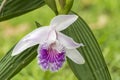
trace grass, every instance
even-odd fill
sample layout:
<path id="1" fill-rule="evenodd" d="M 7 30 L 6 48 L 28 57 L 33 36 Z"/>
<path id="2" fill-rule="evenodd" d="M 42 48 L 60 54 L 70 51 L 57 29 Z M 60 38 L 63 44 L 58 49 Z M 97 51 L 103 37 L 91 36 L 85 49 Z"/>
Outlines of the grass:
<path id="1" fill-rule="evenodd" d="M 113 80 L 120 80 L 120 48 L 119 42 L 120 43 L 120 20 L 119 22 L 120 17 L 119 13 L 120 13 L 119 9 L 120 7 L 119 2 L 120 4 L 119 0 L 108 0 L 110 1 L 104 0 L 79 0 L 81 1 L 75 0 L 72 10 L 78 13 L 89 25 L 93 31 L 100 45 L 107 64 Z M 41 8 L 24 15 L 10 20 L 6 21 L 0 23 L 0 44 L 2 47 L 0 48 L 1 54 L 0 53 L 0 58 L 2 58 L 9 49 L 26 34 L 36 28 L 34 21 L 37 21 L 41 23 L 41 25 L 48 25 L 50 20 L 54 15 L 54 13 L 46 6 L 45 6 Z M 67 64 L 66 62 L 64 66 L 60 71 L 59 71 L 55 73 L 47 72 L 42 71 L 37 64 L 37 59 L 35 59 L 25 68 L 11 80 L 22 80 L 20 79 L 28 80 L 77 80 Z"/>

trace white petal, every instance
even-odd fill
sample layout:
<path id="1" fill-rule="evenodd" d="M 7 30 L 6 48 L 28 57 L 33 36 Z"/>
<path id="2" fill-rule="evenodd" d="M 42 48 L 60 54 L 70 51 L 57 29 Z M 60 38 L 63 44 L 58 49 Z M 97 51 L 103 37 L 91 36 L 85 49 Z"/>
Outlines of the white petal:
<path id="1" fill-rule="evenodd" d="M 41 43 L 45 41 L 48 37 L 48 35 L 50 31 L 50 27 L 48 26 L 43 26 L 45 27 L 41 27 L 36 29 L 24 37 L 23 40 L 26 40 L 24 41 L 29 40 L 34 40 L 39 43 Z"/>
<path id="2" fill-rule="evenodd" d="M 49 34 L 48 32 L 48 37 L 47 42 L 50 44 L 56 41 L 56 34 L 55 30 L 50 30 Z"/>
<path id="3" fill-rule="evenodd" d="M 69 26 L 74 22 L 77 20 L 78 16 L 74 15 L 59 15 L 55 17 L 51 20 L 51 21 L 50 25 L 52 29 L 56 29 L 57 31 L 61 31 L 65 29 Z"/>
<path id="4" fill-rule="evenodd" d="M 37 42 L 33 41 L 23 41 L 21 40 L 15 47 L 12 52 L 12 56 L 18 55 L 19 54 L 28 48 L 37 44 L 39 44 Z"/>
<path id="5" fill-rule="evenodd" d="M 27 35 L 17 43 L 15 47 L 12 52 L 12 56 L 16 55 L 20 53 L 26 49 L 37 44 L 38 44 L 46 39 L 47 39 L 48 35 L 49 30 L 48 32 L 48 27 L 42 27 L 37 29 L 36 29 Z"/>
<path id="6" fill-rule="evenodd" d="M 63 34 L 59 32 L 57 32 L 58 38 L 58 39 L 62 45 L 63 44 L 67 49 L 74 49 L 80 47 L 81 46 L 85 46 L 81 43 L 82 44 L 77 43 L 70 37 Z"/>
<path id="7" fill-rule="evenodd" d="M 75 49 L 71 49 L 66 51 L 66 56 L 72 60 L 74 62 L 78 64 L 84 64 L 85 62 L 84 57 L 83 59 L 82 55 L 79 53 L 80 52 Z"/>

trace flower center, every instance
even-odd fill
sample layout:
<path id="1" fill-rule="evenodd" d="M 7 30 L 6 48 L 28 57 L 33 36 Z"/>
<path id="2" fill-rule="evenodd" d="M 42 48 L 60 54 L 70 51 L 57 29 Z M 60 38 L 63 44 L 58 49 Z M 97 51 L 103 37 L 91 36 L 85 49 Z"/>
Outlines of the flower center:
<path id="1" fill-rule="evenodd" d="M 53 43 L 52 43 L 49 45 L 46 43 L 42 45 L 41 44 L 40 54 L 38 55 L 39 61 L 39 65 L 40 63 L 41 68 L 45 70 L 56 71 L 61 68 L 65 60 L 65 49 L 60 43 L 56 42 L 55 42 Z"/>

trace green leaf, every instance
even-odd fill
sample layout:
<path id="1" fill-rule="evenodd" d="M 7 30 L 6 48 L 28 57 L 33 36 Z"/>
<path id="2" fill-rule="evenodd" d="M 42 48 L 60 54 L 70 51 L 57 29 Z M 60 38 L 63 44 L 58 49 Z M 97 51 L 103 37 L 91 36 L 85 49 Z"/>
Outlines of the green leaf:
<path id="1" fill-rule="evenodd" d="M 83 56 L 86 62 L 84 63 L 86 64 L 82 64 L 80 65 L 76 64 L 73 62 L 68 58 L 68 62 L 72 70 L 78 79 L 79 80 L 111 80 L 111 77 L 106 64 L 104 59 L 100 48 L 98 43 L 89 27 L 88 26 L 85 22 L 80 16 L 77 21 L 64 31 L 63 32 L 68 35 L 72 37 L 76 42 L 82 43 L 86 46 L 82 47 L 78 48 L 78 49 Z"/>
<path id="2" fill-rule="evenodd" d="M 37 54 L 36 50 L 38 46 L 37 45 L 35 46 L 30 48 L 26 50 L 19 55 L 13 57 L 11 56 L 12 50 L 12 48 L 0 61 L 0 80 L 9 80 L 14 76 L 26 66 L 37 56 Z"/>
<path id="3" fill-rule="evenodd" d="M 44 5 L 45 4 L 44 0 L 23 0 L 25 1 L 19 0 L 0 0 L 1 7 L 0 10 L 0 21 L 2 21 L 13 18 L 14 17 L 16 17 L 28 12 L 38 8 Z"/>

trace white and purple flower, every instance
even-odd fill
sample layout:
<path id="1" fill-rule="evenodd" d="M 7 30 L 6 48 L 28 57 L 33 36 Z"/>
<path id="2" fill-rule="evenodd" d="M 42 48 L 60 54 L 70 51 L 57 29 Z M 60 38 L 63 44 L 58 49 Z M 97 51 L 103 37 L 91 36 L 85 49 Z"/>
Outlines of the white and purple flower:
<path id="1" fill-rule="evenodd" d="M 81 46 L 83 46 L 82 42 L 81 44 L 77 43 L 71 38 L 67 36 L 60 32 L 61 31 L 65 29 L 69 26 L 74 22 L 77 20 L 78 16 L 74 15 L 60 15 L 55 17 L 54 17 L 50 23 L 50 26 L 46 26 L 38 28 L 33 31 L 27 35 L 21 40 L 18 43 L 13 50 L 12 55 L 13 56 L 20 54 L 20 53 L 28 48 L 33 46 L 37 44 L 39 44 L 38 51 L 37 49 L 38 55 L 38 63 L 43 70 L 57 71 L 58 70 L 61 68 L 66 59 L 66 56 L 72 60 L 74 62 L 78 64 L 83 64 L 85 62 L 83 56 L 82 58 L 81 54 L 75 49 Z"/>

